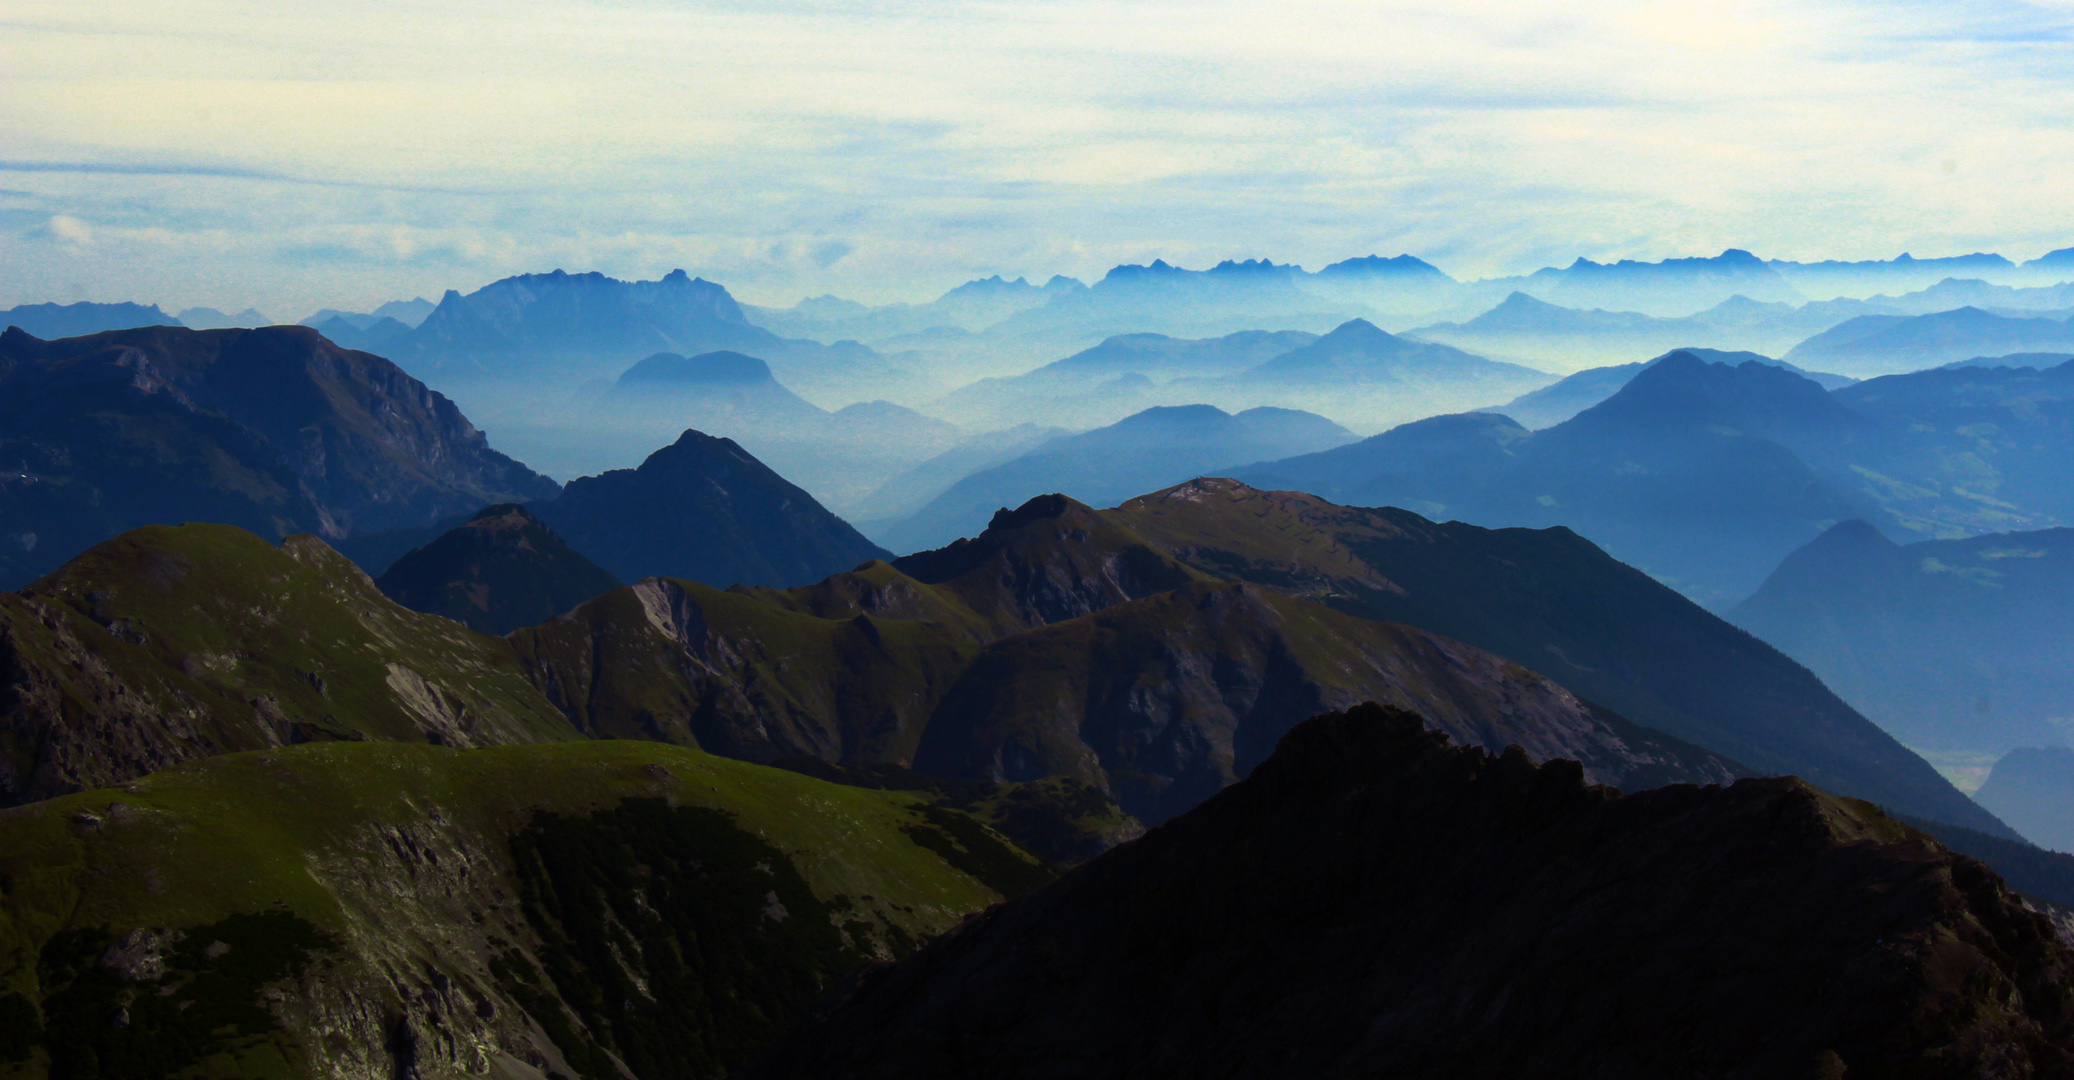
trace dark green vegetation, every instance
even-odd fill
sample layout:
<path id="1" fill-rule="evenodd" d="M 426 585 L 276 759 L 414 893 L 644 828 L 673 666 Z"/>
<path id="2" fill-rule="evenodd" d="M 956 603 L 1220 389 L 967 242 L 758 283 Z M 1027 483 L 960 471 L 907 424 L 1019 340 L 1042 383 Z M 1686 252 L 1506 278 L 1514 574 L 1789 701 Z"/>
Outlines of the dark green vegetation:
<path id="1" fill-rule="evenodd" d="M 1372 623 L 1250 585 L 1208 580 L 1081 504 L 1053 495 L 1001 514 L 981 537 L 888 564 L 877 561 L 803 589 L 716 589 L 674 579 L 652 580 L 614 592 L 509 640 L 542 692 L 584 733 L 606 737 L 667 739 L 754 761 L 806 756 L 842 762 L 894 764 L 941 777 L 1023 783 L 1061 775 L 1102 790 L 1141 821 L 1162 821 L 1244 774 L 1291 725 L 1320 710 L 1374 700 L 1427 708 L 1437 724 L 1466 743 L 1526 745 L 1536 756 L 1580 758 L 1596 780 L 1630 785 L 1731 778 L 1734 762 L 1608 715 L 1535 672 L 1457 642 L 1405 627 Z"/>
<path id="2" fill-rule="evenodd" d="M 73 928 L 54 934 L 42 947 L 35 975 L 43 994 L 40 1039 L 52 1080 L 171 1076 L 210 1058 L 259 1045 L 282 1027 L 260 997 L 266 985 L 303 978 L 314 950 L 330 950 L 336 942 L 293 913 L 279 909 L 235 914 L 214 923 L 164 935 L 148 930 L 133 930 L 119 940 L 106 928 Z"/>
<path id="3" fill-rule="evenodd" d="M 1866 522 L 1854 520 L 1839 524 L 1785 559 L 1754 595 L 1728 613 L 1730 619 L 1805 664 L 1839 695 L 1913 747 L 1998 753 L 2017 745 L 2048 745 L 2064 741 L 2068 701 L 2074 694 L 2074 627 L 2066 616 L 2074 601 L 2074 529 L 2055 529 L 1896 544 Z"/>
<path id="4" fill-rule="evenodd" d="M 1045 866 L 969 820 L 901 794 L 844 787 L 657 743 L 587 742 L 469 750 L 368 741 L 316 744 L 192 761 L 121 786 L 0 811 L 0 1055 L 27 1066 L 16 1075 L 85 1078 L 483 1075 L 617 1080 L 622 1062 L 639 1078 L 719 1078 L 755 1053 L 862 959 L 896 957 L 1005 895 L 958 867 L 983 861 L 992 881 L 1029 883 Z M 952 857 L 939 854 L 946 833 L 959 840 Z"/>
<path id="5" fill-rule="evenodd" d="M 656 451 L 637 469 L 617 470 L 572 481 L 557 500 L 532 507 L 538 515 L 577 548 L 624 581 L 658 576 L 677 577 L 723 586 L 735 584 L 782 586 L 802 585 L 887 554 L 807 494 L 730 441 L 687 429 L 674 444 Z"/>
<path id="6" fill-rule="evenodd" d="M 406 553 L 376 579 L 376 586 L 394 601 L 413 610 L 445 616 L 484 633 L 500 635 L 549 619 L 619 585 L 620 581 L 575 550 L 524 507 L 512 504 L 489 506 L 425 546 Z"/>
<path id="7" fill-rule="evenodd" d="M 1730 788 L 1673 786 L 1627 796 L 1585 783 L 1576 765 L 1451 746 L 1413 714 L 1367 706 L 1297 726 L 1253 775 L 1141 840 L 1106 854 L 1039 892 L 994 909 L 901 962 L 868 975 L 746 1073 L 749 1078 L 978 1078 L 1032 1076 L 1415 1077 L 1912 1076 L 2069 1076 L 2074 1066 L 2074 954 L 1986 868 L 1858 801 L 1833 798 L 1794 778 L 1743 780 Z"/>
<path id="8" fill-rule="evenodd" d="M 2050 747 L 2019 747 L 2002 756 L 1974 797 L 2039 845 L 2061 852 L 2074 852 L 2074 749 L 2062 745 Z"/>
<path id="9" fill-rule="evenodd" d="M 1453 518 L 1491 527 L 1569 527 L 1710 608 L 1723 610 L 1753 593 L 1781 559 L 1839 521 L 1862 517 L 1895 534 L 1937 539 L 2074 522 L 2074 497 L 2064 479 L 2064 463 L 2074 451 L 2074 363 L 2042 371 L 2025 367 L 1965 367 L 1878 378 L 1830 391 L 1783 368 L 1751 361 L 1730 368 L 1681 349 L 1649 365 L 1604 401 L 1547 430 L 1530 433 L 1498 416 L 1431 418 L 1337 450 L 1240 469 L 1234 475 L 1256 486 L 1307 491 L 1345 504 L 1402 506 L 1434 518 Z"/>
<path id="10" fill-rule="evenodd" d="M 1264 492 L 1230 480 L 1203 480 L 1131 501 L 1103 516 L 1204 572 L 1254 582 L 1370 619 L 1400 622 L 1460 640 L 1544 671 L 1584 697 L 1638 723 L 1724 754 L 1763 774 L 1796 774 L 1824 788 L 1922 816 L 2006 835 L 2004 828 L 1909 750 L 1842 702 L 1806 669 L 1567 530 L 1484 529 L 1458 522 L 1438 524 L 1404 510 L 1342 507 L 1299 492 Z"/>
<path id="11" fill-rule="evenodd" d="M 392 604 L 359 569 L 313 537 L 294 537 L 278 548 L 241 529 L 220 524 L 138 529 L 90 550 L 21 594 L 0 594 L 0 803 L 11 804 L 127 780 L 192 758 L 306 741 L 381 739 L 464 746 L 573 739 L 579 734 L 534 691 L 506 643 Z"/>
<path id="12" fill-rule="evenodd" d="M 0 339 L 0 587 L 17 588 L 94 544 L 141 525 L 207 521 L 235 524 L 272 539 L 304 531 L 333 538 L 430 522 L 492 502 L 543 498 L 555 494 L 556 484 L 488 448 L 483 435 L 448 401 L 379 356 L 342 350 L 306 327 L 199 331 L 157 325 L 46 342 L 14 329 Z"/>

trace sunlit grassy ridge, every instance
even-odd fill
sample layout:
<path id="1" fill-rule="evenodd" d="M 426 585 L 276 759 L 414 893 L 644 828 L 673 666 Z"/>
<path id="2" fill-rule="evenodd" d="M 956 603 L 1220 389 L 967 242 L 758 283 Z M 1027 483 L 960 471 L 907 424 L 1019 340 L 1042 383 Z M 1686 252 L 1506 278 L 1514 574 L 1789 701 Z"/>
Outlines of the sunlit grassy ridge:
<path id="1" fill-rule="evenodd" d="M 125 785 L 0 811 L 0 986 L 42 1004 L 52 992 L 46 944 L 67 931 L 103 932 L 110 944 L 139 929 L 162 934 L 208 926 L 245 913 L 290 913 L 327 945 L 312 950 L 313 976 L 275 984 L 269 994 L 279 1030 L 239 1033 L 251 1066 L 276 1060 L 285 1073 L 389 1060 L 385 1046 L 410 1027 L 427 1059 L 477 1071 L 503 1056 L 579 1076 L 642 1041 L 593 990 L 600 984 L 644 985 L 657 1001 L 724 953 L 775 968 L 784 992 L 756 1007 L 774 1025 L 863 957 L 895 955 L 1003 896 L 986 881 L 1021 889 L 1043 877 L 1042 865 L 975 825 L 948 831 L 912 795 L 853 788 L 653 742 L 600 741 L 466 750 L 393 743 L 319 743 L 197 760 Z M 535 856 L 515 865 L 513 838 L 546 835 L 574 836 L 597 868 Z M 631 812 L 674 825 L 642 829 L 640 835 L 682 833 L 684 850 L 637 851 L 614 818 Z M 671 920 L 672 902 L 710 894 L 743 899 Z M 721 851 L 752 852 L 726 869 Z"/>

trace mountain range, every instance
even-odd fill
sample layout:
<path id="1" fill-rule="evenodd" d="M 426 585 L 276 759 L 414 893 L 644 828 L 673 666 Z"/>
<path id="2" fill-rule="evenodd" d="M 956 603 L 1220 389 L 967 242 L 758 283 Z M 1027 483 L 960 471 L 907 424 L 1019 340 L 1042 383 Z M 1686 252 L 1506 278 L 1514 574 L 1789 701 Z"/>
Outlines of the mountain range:
<path id="1" fill-rule="evenodd" d="M 1682 349 L 1646 366 L 1606 399 L 1543 431 L 1531 432 L 1501 416 L 1433 417 L 1346 447 L 1238 471 L 1250 484 L 1310 491 L 1346 503 L 1399 506 L 1488 525 L 1568 526 L 1713 607 L 1724 609 L 1751 594 L 1782 558 L 1839 521 L 1865 517 L 1901 534 L 1964 534 L 2053 525 L 2073 514 L 2057 463 L 2067 449 L 2062 399 L 2074 368 L 1964 367 L 1885 377 L 1825 391 L 1820 384 L 1769 363 L 1716 364 Z"/>
<path id="2" fill-rule="evenodd" d="M 1551 427 L 1610 397 L 1642 370 L 1671 354 L 1667 353 L 1650 361 L 1587 369 L 1568 376 L 1550 385 L 1523 395 L 1501 406 L 1492 406 L 1479 411 L 1503 414 L 1533 431 Z M 1818 372 L 1808 372 L 1787 363 L 1754 353 L 1698 348 L 1673 350 L 1688 353 L 1711 363 L 1736 364 L 1752 361 L 1786 369 L 1833 390 L 1857 381 L 1848 377 Z"/>
<path id="3" fill-rule="evenodd" d="M 1229 479 L 1204 479 L 1132 500 L 1103 515 L 1202 572 L 1263 585 L 1365 618 L 1403 623 L 1463 641 L 1546 673 L 1586 699 L 1640 724 L 1729 756 L 1763 775 L 1795 774 L 1836 793 L 1865 798 L 1916 816 L 2006 836 L 2010 834 L 1899 742 L 1858 713 L 1796 662 L 1567 529 L 1482 528 L 1457 521 L 1438 523 L 1402 509 L 1340 506 L 1299 492 L 1259 490 Z"/>
<path id="4" fill-rule="evenodd" d="M 1705 942 L 1744 941 L 1752 918 L 1780 933 L 1750 985 L 1832 986 L 1860 952 L 1805 951 L 1838 918 L 1887 950 L 1890 997 L 1792 1045 L 1870 1066 L 1928 1046 L 1997 1046 L 2004 1059 L 2050 1062 L 2062 947 L 1989 873 L 1860 805 L 1788 780 L 1728 782 L 1784 765 L 1932 819 L 2007 837 L 2008 829 L 1824 701 L 1813 677 L 1563 530 L 1489 532 L 1392 511 L 1356 511 L 1197 483 L 1101 512 L 1055 495 L 1001 513 L 974 539 L 784 588 L 644 577 L 500 639 L 398 605 L 315 536 L 272 543 L 227 525 L 152 526 L 99 545 L 21 595 L 0 596 L 0 672 L 11 802 L 42 801 L 0 817 L 0 937 L 28 961 L 0 991 L 0 1057 L 155 1076 L 185 1069 L 661 1077 L 722 1075 L 773 1046 L 820 1054 L 861 998 L 843 982 L 867 959 L 894 961 L 1004 899 L 1060 896 L 1177 841 L 1215 855 L 1217 880 L 1137 874 L 1113 927 L 1143 940 L 1138 921 L 1286 950 L 1301 1003 L 1312 923 L 1277 890 L 1369 912 L 1439 957 L 1480 941 L 1479 994 L 1566 977 L 1603 983 L 1571 953 L 1627 972 L 1636 912 L 1664 919 L 1646 944 L 1672 971 L 1716 971 Z M 494 507 L 396 564 L 434 605 L 483 589 L 484 607 L 557 588 L 549 527 L 610 568 L 604 545 L 772 562 L 833 534 L 739 446 L 691 432 L 631 475 L 574 482 L 552 503 Z M 1768 756 L 1763 765 L 1641 724 L 1514 661 L 1569 660 L 1657 714 Z M 1432 626 L 1373 621 L 1394 601 L 1429 623 L 1527 628 L 1501 654 Z M 1647 1000 L 1724 1022 L 1713 975 Z M 1630 883 L 1597 901 L 1555 886 L 1507 894 L 1482 883 L 1571 879 Z M 1619 1017 L 1635 1013 L 1619 993 L 1565 990 L 1540 992 Z M 1132 991 L 1107 975 L 1031 1015 Z M 1964 994 L 1924 997 L 1930 943 Z M 1358 882 L 1416 880 L 1398 907 L 1367 902 Z M 1063 880 L 1016 841 L 1088 864 Z M 1008 906 L 943 940 L 969 939 L 1028 907 Z M 1745 1005 L 1811 1015 L 1843 1015 L 1745 993 Z M 1896 1025 L 1933 1007 L 1969 1027 Z M 1728 707 L 1680 719 L 1676 693 Z M 1435 932 L 1434 917 L 1510 934 Z M 1158 908 L 1167 888 L 1195 898 L 1182 913 Z M 740 529 L 701 540 L 693 527 L 714 520 Z M 1665 665 L 1666 642 L 1704 660 Z M 1298 801 L 1254 806 L 1263 787 Z M 1453 1029 L 1415 1023 L 1434 1046 Z M 1330 955 L 1363 956 L 1339 935 Z"/>
<path id="5" fill-rule="evenodd" d="M 490 503 L 552 497 L 558 486 L 495 450 L 451 402 L 380 357 L 340 349 L 306 327 L 198 331 L 152 326 L 45 342 L 15 328 L 0 336 L 0 504 L 0 586 L 19 587 L 93 544 L 139 525 L 200 520 L 234 524 L 273 538 L 307 531 L 334 539 L 440 521 Z"/>
<path id="6" fill-rule="evenodd" d="M 1390 334 L 1363 319 L 1353 319 L 1323 333 L 1247 331 L 1208 339 L 1180 339 L 1157 334 L 1130 334 L 1109 338 L 1099 345 L 1017 376 L 979 380 L 931 404 L 930 408 L 969 425 L 1003 427 L 1023 423 L 1078 427 L 1114 421 L 1149 407 L 1210 404 L 1232 412 L 1265 405 L 1316 412 L 1370 430 L 1432 414 L 1494 404 L 1555 381 L 1543 372 L 1470 354 L 1454 348 Z"/>
<path id="7" fill-rule="evenodd" d="M 2074 654 L 2074 629 L 2064 615 L 2074 600 L 2074 528 L 1897 544 L 1861 520 L 1836 525 L 1784 560 L 1756 593 L 1729 612 L 1728 617 L 1806 665 L 1844 698 L 1913 747 L 2000 754 L 2015 746 L 2058 744 L 2066 738 L 2066 705 L 2074 686 L 2065 658 Z"/>
<path id="8" fill-rule="evenodd" d="M 853 403 L 830 413 L 807 401 L 780 383 L 763 360 L 733 352 L 717 352 L 688 357 L 672 353 L 655 354 L 631 366 L 588 407 L 584 427 L 571 432 L 572 451 L 558 460 L 586 466 L 580 471 L 593 472 L 614 457 L 631 457 L 690 428 L 733 439 L 823 501 L 847 509 L 896 476 L 960 444 L 967 436 L 952 424 L 883 400 Z"/>
<path id="9" fill-rule="evenodd" d="M 1865 377 L 1914 371 L 1977 357 L 2012 353 L 2074 350 L 2074 311 L 2064 312 L 2057 318 L 2018 314 L 2005 315 L 1968 306 L 1932 314 L 1914 315 L 1866 315 L 1851 319 L 1805 340 L 1788 351 L 1785 358 L 1799 364 Z"/>
<path id="10" fill-rule="evenodd" d="M 878 534 L 894 549 L 912 551 L 946 544 L 962 536 L 975 535 L 995 513 L 1043 493 L 1058 492 L 1094 505 L 1112 505 L 1134 495 L 1246 461 L 1266 460 L 1343 444 L 1354 438 L 1342 427 L 1314 414 L 1260 406 L 1233 415 L 1209 405 L 1154 407 L 1106 427 L 1043 442 L 1011 460 L 975 471 L 954 482 L 905 520 L 883 527 Z"/>

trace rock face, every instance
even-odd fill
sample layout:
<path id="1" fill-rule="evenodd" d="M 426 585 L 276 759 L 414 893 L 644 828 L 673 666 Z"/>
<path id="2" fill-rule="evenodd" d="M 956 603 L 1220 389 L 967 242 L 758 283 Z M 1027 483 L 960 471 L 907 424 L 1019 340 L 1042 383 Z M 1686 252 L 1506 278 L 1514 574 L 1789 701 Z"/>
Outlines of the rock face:
<path id="1" fill-rule="evenodd" d="M 620 581 L 575 550 L 522 505 L 504 504 L 484 508 L 465 524 L 400 557 L 375 583 L 387 597 L 413 610 L 445 616 L 484 633 L 502 635 L 522 627 L 542 623 L 620 585 Z"/>
<path id="2" fill-rule="evenodd" d="M 189 525 L 139 529 L 93 549 L 21 594 L 0 594 L 0 804 L 10 805 L 123 781 L 198 757 L 312 741 L 378 739 L 467 747 L 576 739 L 580 735 L 529 684 L 505 643 L 393 604 L 350 562 L 311 536 L 294 537 L 278 548 L 232 525 Z"/>
<path id="3" fill-rule="evenodd" d="M 1836 799 L 1793 779 L 1744 780 L 1730 788 L 1675 786 L 1627 796 L 1586 784 L 1576 766 L 1449 746 L 1414 714 L 1366 706 L 1299 725 L 1254 775 L 1177 820 L 1018 901 L 995 908 L 901 963 L 872 972 L 745 1074 L 752 1078 L 1135 1076 L 1315 1077 L 2012 1076 L 2064 1077 L 2074 1073 L 2074 954 L 1986 868 L 1854 801 Z"/>
<path id="4" fill-rule="evenodd" d="M 551 497 L 557 485 L 495 451 L 452 403 L 382 358 L 340 349 L 309 328 L 292 326 L 201 331 L 155 326 L 45 342 L 14 329 L 0 336 L 0 517 L 0 587 L 18 587 L 92 545 L 133 527 L 204 520 L 238 525 L 272 539 L 304 531 L 332 538 L 430 523 L 489 503 Z"/>
<path id="5" fill-rule="evenodd" d="M 1205 574 L 1254 582 L 1370 619 L 1403 623 L 1462 641 L 1540 670 L 1577 693 L 1638 723 L 1732 757 L 1760 774 L 1794 774 L 1832 790 L 1908 813 L 2014 839 L 2014 834 L 1943 779 L 1931 766 L 1846 704 L 1799 664 L 1566 529 L 1486 529 L 1456 521 L 1436 523 L 1404 509 L 1339 506 L 1299 491 L 1262 491 L 1230 479 L 1203 479 L 1133 500 L 1101 516 Z"/>
<path id="6" fill-rule="evenodd" d="M 533 507 L 541 519 L 617 577 L 630 582 L 653 576 L 678 577 L 724 587 L 731 585 L 800 586 L 889 554 L 733 442 L 687 429 L 675 444 L 654 452 L 638 469 L 613 471 L 572 481 L 558 500 Z"/>

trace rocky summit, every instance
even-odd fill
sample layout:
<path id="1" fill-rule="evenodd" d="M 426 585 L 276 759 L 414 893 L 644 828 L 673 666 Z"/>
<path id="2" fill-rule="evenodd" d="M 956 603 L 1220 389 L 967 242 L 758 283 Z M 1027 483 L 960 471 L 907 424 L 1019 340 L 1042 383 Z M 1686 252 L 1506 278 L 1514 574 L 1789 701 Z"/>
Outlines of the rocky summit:
<path id="1" fill-rule="evenodd" d="M 1743 780 L 1729 787 L 1678 785 L 1626 796 L 1586 781 L 1577 765 L 1452 746 L 1412 712 L 1367 706 L 1300 724 L 1253 775 L 1175 821 L 957 929 L 905 961 L 865 972 L 745 1074 L 748 1078 L 1247 1077 L 2062 1077 L 2074 1075 L 2074 954 L 1986 868 L 1859 802 L 1831 797 L 1793 778 Z"/>

